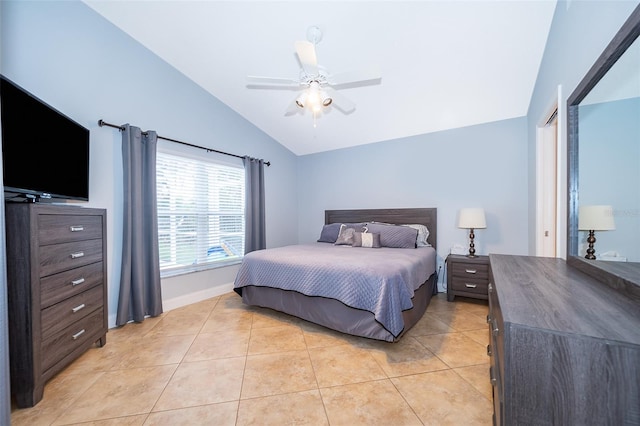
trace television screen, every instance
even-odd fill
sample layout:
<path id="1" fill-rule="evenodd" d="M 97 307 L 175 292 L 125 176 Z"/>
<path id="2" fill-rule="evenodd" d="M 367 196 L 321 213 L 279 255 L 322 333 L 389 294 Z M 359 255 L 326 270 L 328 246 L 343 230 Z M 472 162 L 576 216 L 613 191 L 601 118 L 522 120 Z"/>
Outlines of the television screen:
<path id="1" fill-rule="evenodd" d="M 89 130 L 40 100 L 3 76 L 0 76 L 0 87 L 3 171 L 5 198 L 20 195 L 30 198 L 49 198 L 67 200 L 81 200 L 88 201 L 89 183 Z"/>

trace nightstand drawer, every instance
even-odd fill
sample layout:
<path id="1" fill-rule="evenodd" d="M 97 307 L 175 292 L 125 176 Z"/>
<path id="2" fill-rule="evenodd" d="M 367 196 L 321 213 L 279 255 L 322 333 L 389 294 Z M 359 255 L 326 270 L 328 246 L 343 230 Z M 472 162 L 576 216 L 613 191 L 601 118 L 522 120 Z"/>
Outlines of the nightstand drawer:
<path id="1" fill-rule="evenodd" d="M 471 279 L 472 278 L 485 280 L 485 281 L 489 279 L 489 265 L 476 263 L 470 263 L 456 262 L 451 265 L 451 272 L 453 277 L 462 277 Z"/>
<path id="2" fill-rule="evenodd" d="M 487 291 L 488 281 L 484 279 L 468 278 L 462 278 L 454 277 L 451 282 L 452 290 L 457 291 L 474 293 L 487 295 Z"/>

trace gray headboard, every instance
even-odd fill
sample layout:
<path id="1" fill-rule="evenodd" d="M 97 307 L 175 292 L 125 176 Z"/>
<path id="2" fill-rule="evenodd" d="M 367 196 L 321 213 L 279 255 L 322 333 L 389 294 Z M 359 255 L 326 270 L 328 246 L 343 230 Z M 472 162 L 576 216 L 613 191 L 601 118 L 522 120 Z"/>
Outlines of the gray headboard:
<path id="1" fill-rule="evenodd" d="M 426 226 L 429 230 L 429 236 L 428 241 L 434 248 L 437 248 L 437 208 L 401 208 L 399 209 L 369 209 L 347 210 L 325 210 L 325 224 L 335 223 L 364 222 L 374 221 L 398 224 L 421 224 Z"/>

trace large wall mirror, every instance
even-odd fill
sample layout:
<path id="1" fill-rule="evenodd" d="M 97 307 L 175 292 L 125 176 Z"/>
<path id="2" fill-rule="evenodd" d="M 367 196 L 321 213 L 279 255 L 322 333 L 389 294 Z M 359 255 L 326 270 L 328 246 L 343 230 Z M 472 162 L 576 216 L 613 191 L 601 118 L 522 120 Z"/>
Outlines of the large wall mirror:
<path id="1" fill-rule="evenodd" d="M 640 6 L 638 6 L 568 100 L 568 221 L 567 262 L 604 281 L 612 287 L 640 298 L 640 37 Z M 590 255 L 589 229 L 595 234 L 594 254 Z"/>

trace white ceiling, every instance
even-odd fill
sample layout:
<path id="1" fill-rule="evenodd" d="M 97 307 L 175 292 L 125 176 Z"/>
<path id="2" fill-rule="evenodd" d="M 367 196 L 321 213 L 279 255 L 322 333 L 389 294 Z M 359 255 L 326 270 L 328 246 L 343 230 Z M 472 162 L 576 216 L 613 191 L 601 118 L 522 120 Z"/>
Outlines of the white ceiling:
<path id="1" fill-rule="evenodd" d="M 297 155 L 302 155 L 517 117 L 526 115 L 556 4 L 556 0 L 448 1 L 171 1 L 161 0 L 129 1 L 84 0 L 88 5 L 242 116 Z M 309 26 L 319 26 L 324 37 L 316 47 L 318 62 L 331 73 L 377 68 L 382 76 L 380 84 L 342 89 L 339 93 L 356 103 L 356 110 L 348 116 L 332 107 L 315 121 L 309 113 L 285 116 L 285 111 L 297 94 L 294 90 L 248 89 L 246 77 L 250 75 L 297 78 L 300 70 L 294 48 L 294 41 L 304 40 Z"/>

